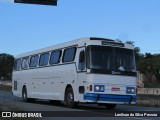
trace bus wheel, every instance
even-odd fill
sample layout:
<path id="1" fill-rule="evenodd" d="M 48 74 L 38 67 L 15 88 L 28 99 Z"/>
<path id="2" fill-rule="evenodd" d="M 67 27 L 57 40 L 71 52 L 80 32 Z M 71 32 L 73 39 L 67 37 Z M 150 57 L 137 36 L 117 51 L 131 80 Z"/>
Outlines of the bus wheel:
<path id="1" fill-rule="evenodd" d="M 116 106 L 116 104 L 105 104 L 105 107 L 108 109 L 114 109 Z"/>
<path id="2" fill-rule="evenodd" d="M 76 101 L 75 103 L 74 100 L 74 96 L 72 88 L 69 88 L 66 90 L 65 99 L 67 107 L 72 108 L 76 107 L 77 105 Z"/>
<path id="3" fill-rule="evenodd" d="M 25 102 L 34 102 L 36 100 L 33 98 L 28 98 L 27 95 L 27 91 L 25 87 L 24 87 L 22 91 L 22 100 Z"/>
<path id="4" fill-rule="evenodd" d="M 27 100 L 27 91 L 25 87 L 24 87 L 22 91 L 22 100 L 25 102 L 27 102 L 28 98 Z"/>

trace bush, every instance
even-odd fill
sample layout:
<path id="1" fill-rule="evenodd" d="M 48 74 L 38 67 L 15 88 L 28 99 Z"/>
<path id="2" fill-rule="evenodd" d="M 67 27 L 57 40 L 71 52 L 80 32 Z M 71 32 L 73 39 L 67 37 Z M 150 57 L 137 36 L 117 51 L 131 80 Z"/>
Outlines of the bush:
<path id="1" fill-rule="evenodd" d="M 160 83 L 156 81 L 151 82 L 153 81 L 149 82 L 151 81 L 145 81 L 144 84 L 144 88 L 160 88 Z"/>

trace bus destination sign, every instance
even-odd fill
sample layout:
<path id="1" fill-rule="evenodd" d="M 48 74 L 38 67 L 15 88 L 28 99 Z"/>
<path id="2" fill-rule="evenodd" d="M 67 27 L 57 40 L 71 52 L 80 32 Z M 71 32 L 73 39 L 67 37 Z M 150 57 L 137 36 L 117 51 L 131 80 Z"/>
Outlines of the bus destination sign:
<path id="1" fill-rule="evenodd" d="M 112 42 L 102 41 L 102 45 L 112 46 L 123 47 L 124 47 L 124 44 L 122 43 L 116 43 Z"/>

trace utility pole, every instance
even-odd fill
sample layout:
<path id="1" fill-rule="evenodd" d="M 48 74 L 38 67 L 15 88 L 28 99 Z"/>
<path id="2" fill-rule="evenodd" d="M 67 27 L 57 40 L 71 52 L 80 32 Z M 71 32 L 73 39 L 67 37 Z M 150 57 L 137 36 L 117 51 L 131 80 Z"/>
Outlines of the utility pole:
<path id="1" fill-rule="evenodd" d="M 20 3 L 29 4 L 33 4 L 46 5 L 57 6 L 57 1 L 59 0 L 14 0 L 14 3 Z"/>

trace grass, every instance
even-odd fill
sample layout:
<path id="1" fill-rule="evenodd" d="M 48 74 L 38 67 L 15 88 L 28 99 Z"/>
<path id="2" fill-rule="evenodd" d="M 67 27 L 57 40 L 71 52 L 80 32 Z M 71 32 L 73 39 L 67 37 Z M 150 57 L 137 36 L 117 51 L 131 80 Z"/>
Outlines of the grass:
<path id="1" fill-rule="evenodd" d="M 8 92 L 12 91 L 12 86 L 0 85 L 0 91 L 8 91 Z"/>

